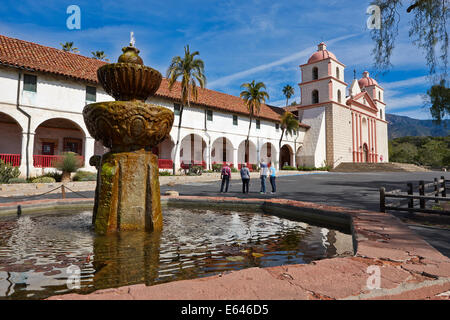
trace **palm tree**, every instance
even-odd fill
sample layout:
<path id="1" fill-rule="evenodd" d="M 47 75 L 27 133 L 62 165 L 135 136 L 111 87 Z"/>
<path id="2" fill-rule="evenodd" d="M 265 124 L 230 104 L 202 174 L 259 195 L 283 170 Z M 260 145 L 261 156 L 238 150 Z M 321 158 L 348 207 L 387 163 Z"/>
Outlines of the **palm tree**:
<path id="1" fill-rule="evenodd" d="M 269 94 L 265 91 L 260 90 L 267 88 L 263 82 L 259 82 L 255 84 L 255 79 L 250 83 L 245 83 L 241 85 L 241 89 L 245 89 L 240 93 L 240 96 L 244 101 L 247 108 L 249 112 L 249 126 L 248 133 L 246 141 L 245 162 L 249 162 L 249 138 L 252 120 L 254 116 L 260 112 L 261 104 L 265 103 L 266 99 L 269 99 Z"/>
<path id="2" fill-rule="evenodd" d="M 288 101 L 294 94 L 294 88 L 289 85 L 285 85 L 283 89 L 283 93 L 287 100 L 286 101 L 286 106 L 288 106 Z"/>
<path id="3" fill-rule="evenodd" d="M 96 51 L 94 52 L 95 51 L 91 52 L 93 57 L 94 58 L 100 60 L 108 61 L 110 60 L 105 58 L 107 57 L 104 52 L 105 51 Z"/>
<path id="4" fill-rule="evenodd" d="M 282 131 L 282 133 L 279 141 L 280 159 L 280 170 L 282 169 L 281 156 L 281 146 L 283 137 L 285 132 L 291 136 L 297 131 L 299 126 L 298 121 L 295 117 L 291 112 L 285 111 L 280 120 L 280 124 Z"/>
<path id="5" fill-rule="evenodd" d="M 197 83 L 202 88 L 204 88 L 206 83 L 206 78 L 204 72 L 204 62 L 200 59 L 194 57 L 200 54 L 198 51 L 191 53 L 188 44 L 184 49 L 185 53 L 183 59 L 179 56 L 173 57 L 170 65 L 167 70 L 166 76 L 169 82 L 168 88 L 171 91 L 178 78 L 181 77 L 181 102 L 178 127 L 177 141 L 175 147 L 173 159 L 176 156 L 180 140 L 180 133 L 183 111 L 185 106 L 190 107 L 191 95 L 195 102 L 198 96 Z M 173 169 L 173 174 L 175 174 L 175 162 L 174 160 Z"/>
<path id="6" fill-rule="evenodd" d="M 62 50 L 67 52 L 71 52 L 78 53 L 78 48 L 74 47 L 73 46 L 74 43 L 72 42 L 67 42 L 65 43 L 60 43 L 61 47 L 62 45 Z"/>

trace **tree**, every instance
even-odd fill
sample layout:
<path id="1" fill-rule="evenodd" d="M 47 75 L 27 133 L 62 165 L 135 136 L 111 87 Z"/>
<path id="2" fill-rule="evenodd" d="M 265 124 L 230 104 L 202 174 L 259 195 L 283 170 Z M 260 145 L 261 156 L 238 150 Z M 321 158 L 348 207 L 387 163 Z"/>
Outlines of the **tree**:
<path id="1" fill-rule="evenodd" d="M 430 112 L 432 116 L 436 123 L 436 124 L 440 124 L 442 119 L 444 119 L 446 115 L 450 115 L 450 89 L 445 84 L 445 80 L 441 80 L 440 84 L 434 85 L 427 91 L 428 99 L 429 99 L 428 103 L 430 106 Z"/>
<path id="2" fill-rule="evenodd" d="M 265 91 L 261 90 L 263 89 L 267 90 L 265 84 L 262 82 L 255 83 L 255 80 L 249 83 L 245 83 L 241 85 L 241 89 L 245 89 L 240 93 L 240 96 L 243 100 L 249 112 L 249 126 L 248 133 L 246 141 L 245 162 L 249 162 L 249 139 L 251 127 L 252 120 L 256 114 L 259 114 L 262 103 L 265 103 L 266 99 L 269 99 L 269 94 Z"/>
<path id="3" fill-rule="evenodd" d="M 108 61 L 110 60 L 105 58 L 107 57 L 104 52 L 105 51 L 96 51 L 94 52 L 95 51 L 91 52 L 93 57 L 94 58 L 100 60 Z"/>
<path id="4" fill-rule="evenodd" d="M 406 13 L 411 17 L 409 37 L 413 44 L 424 50 L 428 68 L 430 81 L 432 86 L 437 85 L 444 79 L 444 88 L 448 81 L 448 52 L 449 42 L 446 21 L 450 12 L 447 0 L 416 0 L 410 1 Z M 381 25 L 380 29 L 372 29 L 371 34 L 372 38 L 375 42 L 375 46 L 373 50 L 375 62 L 375 68 L 384 73 L 391 67 L 391 58 L 396 42 L 396 38 L 398 34 L 398 27 L 401 15 L 398 10 L 407 0 L 375 0 L 370 3 L 376 5 L 381 9 Z M 442 113 L 436 112 L 430 107 L 430 111 L 434 119 L 438 121 L 446 115 L 450 115 L 447 109 L 439 109 Z M 444 90 L 435 93 L 434 98 L 440 99 L 435 95 L 446 91 Z M 434 117 L 438 115 L 442 116 L 439 119 Z M 436 56 L 439 49 L 440 55 Z"/>
<path id="5" fill-rule="evenodd" d="M 61 182 L 66 182 L 70 181 L 70 177 L 72 172 L 76 172 L 81 166 L 82 168 L 82 162 L 81 157 L 77 154 L 73 152 L 67 152 L 63 153 L 62 157 L 56 161 L 55 166 L 58 170 L 62 171 L 62 175 Z"/>
<path id="6" fill-rule="evenodd" d="M 200 59 L 194 57 L 199 55 L 199 50 L 191 53 L 188 45 L 184 47 L 184 59 L 179 56 L 173 57 L 170 65 L 167 70 L 166 76 L 169 82 L 169 90 L 171 91 L 177 80 L 177 79 L 181 77 L 181 82 L 180 86 L 181 94 L 181 103 L 179 117 L 177 140 L 174 150 L 173 160 L 174 161 L 178 151 L 183 110 L 185 106 L 190 107 L 191 96 L 196 102 L 198 95 L 197 85 L 204 89 L 206 82 L 206 78 L 204 72 L 204 62 Z M 173 173 L 175 176 L 175 160 L 173 164 Z"/>
<path id="7" fill-rule="evenodd" d="M 280 159 L 280 170 L 282 169 L 281 156 L 281 146 L 283 137 L 285 132 L 290 135 L 293 136 L 296 131 L 298 130 L 299 124 L 297 120 L 294 115 L 290 112 L 285 111 L 282 116 L 280 122 L 280 126 L 282 130 L 282 133 L 279 141 Z"/>
<path id="8" fill-rule="evenodd" d="M 283 93 L 287 100 L 286 101 L 286 106 L 288 106 L 288 101 L 294 94 L 294 88 L 289 85 L 285 85 L 283 89 Z"/>
<path id="9" fill-rule="evenodd" d="M 73 46 L 74 43 L 72 42 L 67 42 L 65 43 L 60 43 L 61 47 L 62 45 L 62 50 L 67 52 L 71 52 L 78 53 L 78 48 L 74 47 Z"/>

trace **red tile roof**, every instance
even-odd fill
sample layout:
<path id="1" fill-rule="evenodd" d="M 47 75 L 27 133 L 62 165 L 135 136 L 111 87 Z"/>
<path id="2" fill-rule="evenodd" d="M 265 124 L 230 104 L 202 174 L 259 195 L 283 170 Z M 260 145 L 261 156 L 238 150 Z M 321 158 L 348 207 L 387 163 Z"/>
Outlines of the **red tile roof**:
<path id="1" fill-rule="evenodd" d="M 64 76 L 78 80 L 98 83 L 97 76 L 97 69 L 107 63 L 102 61 L 95 59 L 26 41 L 12 38 L 0 35 L 0 64 L 15 67 L 28 69 L 34 71 L 49 73 Z M 199 88 L 196 104 L 236 113 L 248 115 L 249 113 L 241 98 L 227 94 L 212 90 Z M 168 89 L 168 81 L 164 77 L 161 85 L 155 95 L 175 100 L 180 100 L 180 84 L 178 81 L 170 92 Z M 280 110 L 283 109 L 263 104 L 259 114 L 260 118 L 276 121 L 280 119 Z"/>

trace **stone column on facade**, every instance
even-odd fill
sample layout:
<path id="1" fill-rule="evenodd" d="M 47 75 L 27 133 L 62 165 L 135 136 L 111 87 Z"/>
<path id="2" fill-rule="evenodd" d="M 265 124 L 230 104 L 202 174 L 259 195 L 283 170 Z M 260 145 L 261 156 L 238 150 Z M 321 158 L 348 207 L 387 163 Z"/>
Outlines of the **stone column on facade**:
<path id="1" fill-rule="evenodd" d="M 29 135 L 28 156 L 28 160 L 27 157 L 27 149 L 28 133 L 23 131 L 22 135 L 21 156 L 20 168 L 19 169 L 21 173 L 21 176 L 27 176 L 27 171 L 30 176 L 33 168 L 33 159 L 34 143 L 34 139 L 35 133 L 30 133 Z"/>
<path id="2" fill-rule="evenodd" d="M 89 164 L 90 160 L 90 158 L 94 155 L 95 151 L 95 139 L 89 136 L 86 136 L 84 144 L 84 155 L 83 153 L 84 159 L 84 168 L 93 171 L 97 169 Z"/>
<path id="3" fill-rule="evenodd" d="M 178 171 L 181 166 L 180 152 L 181 148 L 181 142 L 182 141 L 180 141 L 177 149 L 176 146 L 176 141 L 174 147 L 172 148 L 171 155 L 171 159 L 175 165 L 175 170 L 177 174 L 178 172 Z"/>
<path id="4" fill-rule="evenodd" d="M 238 167 L 238 148 L 233 148 L 233 164 L 236 169 L 238 169 L 239 165 Z"/>

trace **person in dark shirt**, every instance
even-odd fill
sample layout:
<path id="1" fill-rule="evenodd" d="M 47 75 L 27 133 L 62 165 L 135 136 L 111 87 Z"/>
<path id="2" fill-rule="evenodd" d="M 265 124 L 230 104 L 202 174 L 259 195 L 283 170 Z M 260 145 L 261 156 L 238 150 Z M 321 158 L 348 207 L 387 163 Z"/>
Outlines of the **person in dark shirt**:
<path id="1" fill-rule="evenodd" d="M 246 165 L 246 163 L 243 163 L 241 168 L 240 173 L 242 181 L 243 187 L 243 193 L 248 193 L 249 191 L 250 172 Z"/>

